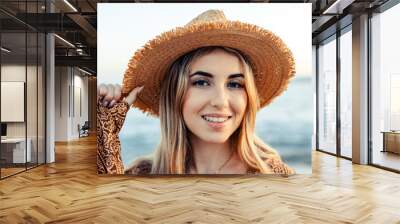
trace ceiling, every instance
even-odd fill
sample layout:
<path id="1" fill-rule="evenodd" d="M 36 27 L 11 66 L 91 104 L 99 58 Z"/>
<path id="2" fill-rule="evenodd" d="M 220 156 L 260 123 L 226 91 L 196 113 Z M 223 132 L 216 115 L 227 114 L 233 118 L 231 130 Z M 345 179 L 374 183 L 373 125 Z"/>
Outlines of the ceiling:
<path id="1" fill-rule="evenodd" d="M 2 33 L 6 33 L 2 38 L 8 38 L 7 42 L 14 42 L 13 47 L 22 51 L 25 49 L 17 46 L 24 46 L 25 40 L 22 36 L 25 30 L 44 32 L 55 32 L 59 37 L 55 38 L 56 52 L 56 65 L 79 66 L 96 73 L 96 63 L 97 52 L 96 48 L 97 38 L 97 3 L 157 2 L 157 3 L 174 2 L 199 2 L 197 1 L 184 1 L 146 0 L 142 1 L 138 0 L 127 0 L 123 1 L 111 0 L 47 0 L 47 8 L 45 0 L 26 1 L 16 0 L 1 0 L 0 5 L 0 21 Z M 346 17 L 351 24 L 351 17 L 367 10 L 375 8 L 386 2 L 388 0 L 293 0 L 289 1 L 279 0 L 254 0 L 250 1 L 234 0 L 228 2 L 258 2 L 281 3 L 312 3 L 312 35 L 314 44 L 319 41 L 335 32 L 337 21 Z M 225 1 L 206 0 L 201 2 L 227 2 Z M 31 51 L 30 47 L 36 47 L 33 43 L 28 46 L 28 52 Z M 342 22 L 341 26 L 346 26 L 346 22 Z"/>

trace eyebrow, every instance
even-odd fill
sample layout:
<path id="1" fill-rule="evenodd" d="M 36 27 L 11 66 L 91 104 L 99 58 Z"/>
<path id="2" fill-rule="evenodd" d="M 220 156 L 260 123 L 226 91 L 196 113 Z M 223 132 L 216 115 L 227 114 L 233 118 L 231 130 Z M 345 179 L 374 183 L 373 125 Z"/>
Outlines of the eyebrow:
<path id="1" fill-rule="evenodd" d="M 208 77 L 213 78 L 214 76 L 210 73 L 202 71 L 197 71 L 195 72 L 188 77 L 191 77 L 195 75 L 199 75 Z M 244 78 L 244 75 L 240 73 L 234 73 L 236 74 L 232 74 L 227 77 L 230 79 L 239 77 Z"/>

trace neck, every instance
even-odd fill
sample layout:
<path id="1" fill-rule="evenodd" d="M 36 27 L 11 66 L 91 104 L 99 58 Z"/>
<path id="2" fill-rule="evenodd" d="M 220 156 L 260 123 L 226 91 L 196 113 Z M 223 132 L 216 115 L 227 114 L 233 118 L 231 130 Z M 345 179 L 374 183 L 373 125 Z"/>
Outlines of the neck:
<path id="1" fill-rule="evenodd" d="M 229 141 L 222 143 L 217 143 L 207 142 L 202 140 L 197 137 L 191 137 L 191 143 L 194 155 L 194 159 L 195 167 L 197 173 L 205 173 L 203 174 L 212 173 L 219 173 L 219 171 L 228 165 L 229 161 L 233 155 L 231 154 L 233 153 Z"/>

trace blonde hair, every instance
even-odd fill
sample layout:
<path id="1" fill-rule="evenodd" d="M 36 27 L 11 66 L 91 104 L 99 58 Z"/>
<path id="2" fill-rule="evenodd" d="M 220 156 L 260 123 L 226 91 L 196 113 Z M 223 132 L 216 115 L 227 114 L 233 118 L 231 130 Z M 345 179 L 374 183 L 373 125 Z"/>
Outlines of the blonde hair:
<path id="1" fill-rule="evenodd" d="M 258 137 L 254 134 L 256 115 L 259 108 L 259 99 L 250 62 L 238 51 L 232 48 L 216 46 L 210 46 L 197 49 L 184 55 L 174 62 L 161 85 L 159 113 L 161 128 L 161 140 L 155 152 L 151 173 L 158 174 L 184 174 L 189 172 L 190 166 L 194 164 L 193 157 L 193 153 L 189 138 L 189 131 L 184 122 L 182 111 L 183 105 L 188 83 L 188 76 L 191 63 L 201 56 L 205 55 L 217 50 L 221 50 L 227 53 L 237 57 L 240 61 L 245 80 L 245 88 L 247 92 L 248 99 L 244 117 L 238 129 L 231 135 L 230 139 L 240 158 L 250 169 L 262 173 L 270 173 L 270 169 L 265 162 L 269 158 L 280 158 L 278 153 L 266 144 Z"/>

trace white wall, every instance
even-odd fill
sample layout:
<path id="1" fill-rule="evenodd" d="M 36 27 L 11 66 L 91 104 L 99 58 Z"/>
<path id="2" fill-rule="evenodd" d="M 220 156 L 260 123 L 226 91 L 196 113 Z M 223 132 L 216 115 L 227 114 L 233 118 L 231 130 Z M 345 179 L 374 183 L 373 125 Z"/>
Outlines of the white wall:
<path id="1" fill-rule="evenodd" d="M 2 64 L 1 69 L 1 82 L 22 82 L 26 83 L 26 108 L 24 101 L 20 112 L 25 113 L 26 111 L 26 120 L 21 122 L 7 122 L 7 137 L 12 138 L 24 138 L 25 134 L 29 140 L 31 150 L 32 160 L 34 163 L 38 158 L 40 163 L 45 163 L 44 159 L 45 141 L 44 136 L 45 132 L 44 127 L 45 123 L 44 116 L 44 93 L 45 93 L 43 80 L 44 76 L 41 66 L 36 66 L 14 63 L 10 64 Z M 12 108 L 2 107 L 2 112 L 13 113 Z M 24 90 L 22 90 L 21 94 L 24 94 Z M 2 98 L 7 96 L 2 95 Z M 25 80 L 27 76 L 27 81 Z"/>
<path id="2" fill-rule="evenodd" d="M 56 67 L 55 70 L 55 141 L 68 141 L 68 121 L 69 113 L 68 109 L 69 105 L 68 103 L 69 97 L 68 95 L 69 91 L 69 86 L 70 80 L 69 82 L 68 67 Z"/>
<path id="3" fill-rule="evenodd" d="M 1 67 L 1 80 L 4 81 L 20 81 L 25 82 L 25 65 L 12 64 L 4 65 L 4 63 Z M 7 137 L 25 137 L 25 122 L 7 122 Z M 1 108 L 1 110 L 6 110 L 6 108 Z"/>
<path id="4" fill-rule="evenodd" d="M 30 74 L 36 74 L 36 66 L 29 66 L 25 67 L 25 65 L 15 64 L 3 64 L 1 67 L 1 81 L 11 81 L 26 82 L 25 78 L 26 74 L 26 70 Z M 26 122 L 7 122 L 7 137 L 25 137 L 25 130 Z M 28 138 L 31 131 L 29 130 L 36 130 L 36 123 L 37 117 L 36 113 L 32 113 L 27 107 L 27 119 L 29 123 L 28 126 Z M 27 88 L 27 106 L 34 107 L 36 108 L 36 88 Z M 29 84 L 36 86 L 36 81 L 29 80 Z M 1 110 L 6 110 L 9 108 L 1 108 Z M 33 101 L 35 105 L 30 105 Z M 35 120 L 34 124 L 30 123 Z"/>
<path id="5" fill-rule="evenodd" d="M 74 109 L 75 113 L 73 113 L 74 116 L 72 120 L 72 130 L 71 134 L 76 137 L 78 137 L 79 133 L 77 127 L 79 123 L 81 127 L 85 122 L 86 121 L 88 121 L 88 78 L 80 75 L 76 75 L 77 70 L 73 70 L 75 71 L 74 80 L 74 93 L 75 95 L 73 97 L 75 101 L 74 104 Z"/>
<path id="6" fill-rule="evenodd" d="M 56 75 L 55 108 L 55 123 L 56 127 L 55 138 L 56 141 L 67 141 L 79 138 L 78 128 L 78 124 L 83 125 L 88 119 L 88 78 L 81 72 L 75 68 L 69 67 L 56 67 Z"/>

